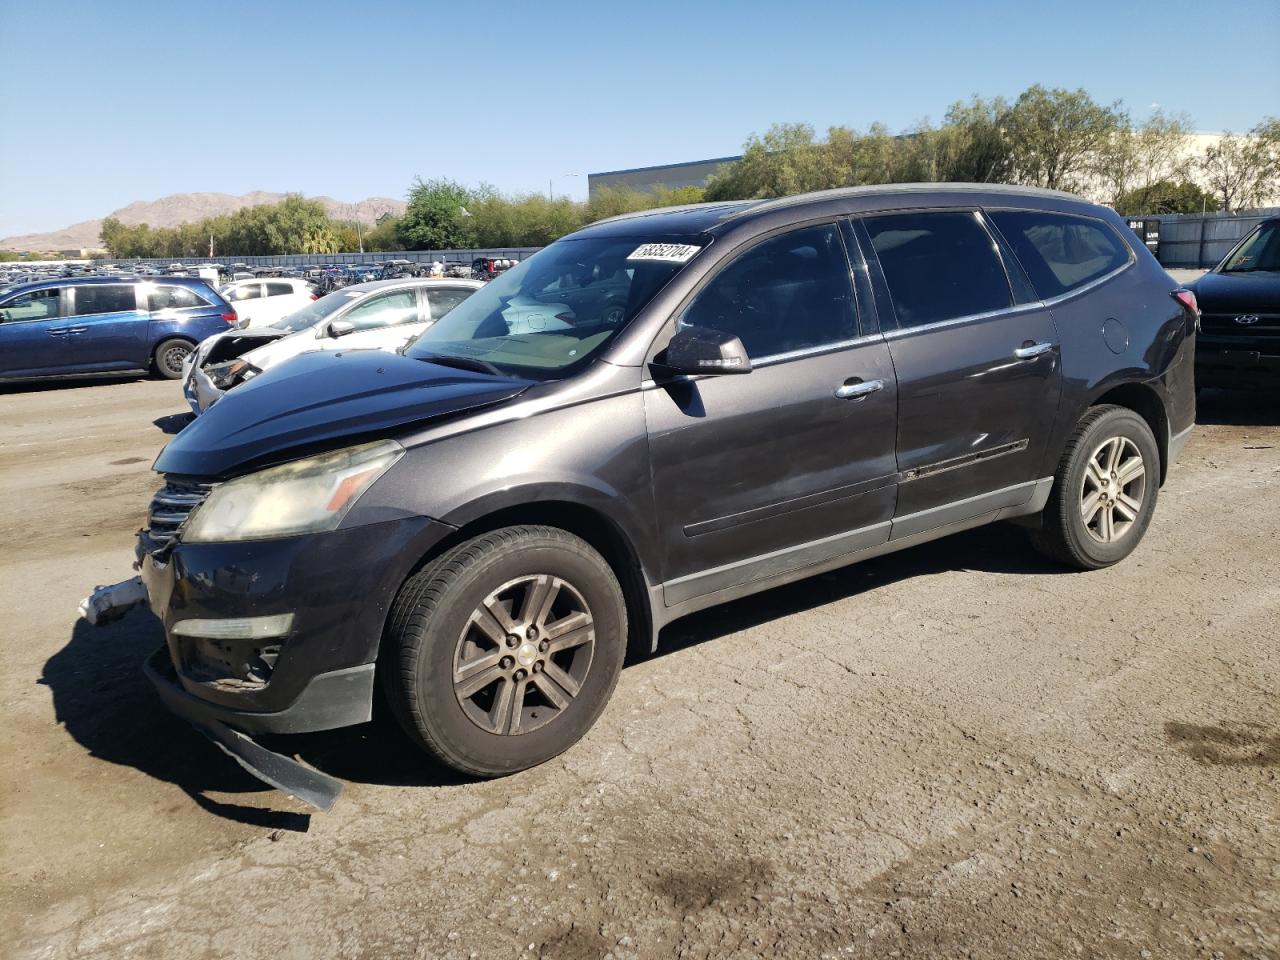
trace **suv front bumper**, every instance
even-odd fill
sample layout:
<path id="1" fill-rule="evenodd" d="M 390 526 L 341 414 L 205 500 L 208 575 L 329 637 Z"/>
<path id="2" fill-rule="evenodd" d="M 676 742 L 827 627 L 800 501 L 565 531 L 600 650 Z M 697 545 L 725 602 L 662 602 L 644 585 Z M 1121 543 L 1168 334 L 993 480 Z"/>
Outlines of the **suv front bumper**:
<path id="1" fill-rule="evenodd" d="M 1280 342 L 1241 341 L 1202 335 L 1197 340 L 1195 368 L 1197 386 L 1232 388 L 1241 387 L 1272 387 L 1280 382 Z"/>
<path id="2" fill-rule="evenodd" d="M 454 528 L 424 517 L 410 517 L 317 534 L 224 544 L 175 544 L 172 549 L 152 551 L 144 530 L 137 549 L 148 605 L 164 626 L 167 644 L 144 664 L 144 672 L 167 708 L 191 723 L 260 779 L 327 810 L 341 789 L 337 781 L 256 744 L 246 733 L 288 734 L 329 730 L 371 720 L 376 661 L 386 616 L 400 586 L 421 557 Z M 207 641 L 174 631 L 182 621 L 224 622 L 285 614 L 293 615 L 287 633 L 264 640 L 272 647 L 269 668 L 260 655 L 264 639 Z M 256 664 L 257 673 L 240 669 L 247 661 Z"/>

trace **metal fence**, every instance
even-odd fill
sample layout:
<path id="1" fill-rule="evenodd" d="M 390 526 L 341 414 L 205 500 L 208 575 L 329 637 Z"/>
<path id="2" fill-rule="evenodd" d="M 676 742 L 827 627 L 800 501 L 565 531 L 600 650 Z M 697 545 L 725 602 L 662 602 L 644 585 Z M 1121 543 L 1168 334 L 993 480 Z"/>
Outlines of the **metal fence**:
<path id="1" fill-rule="evenodd" d="M 462 262 L 470 265 L 476 258 L 497 258 L 523 260 L 541 247 L 510 247 L 506 248 L 492 248 L 321 254 L 297 254 L 262 256 L 244 256 L 216 255 L 212 257 L 122 258 L 108 258 L 109 262 L 122 265 L 166 266 L 177 261 L 192 266 L 207 263 L 243 264 L 249 267 L 302 267 L 326 264 L 356 264 L 403 260 L 429 263 L 436 260 L 444 262 Z"/>
<path id="2" fill-rule="evenodd" d="M 1247 215 L 1199 215 L 1171 214 L 1145 218 L 1160 220 L 1158 258 L 1163 266 L 1178 268 L 1211 268 L 1226 255 L 1234 245 L 1263 220 L 1280 213 L 1280 207 L 1251 212 Z"/>

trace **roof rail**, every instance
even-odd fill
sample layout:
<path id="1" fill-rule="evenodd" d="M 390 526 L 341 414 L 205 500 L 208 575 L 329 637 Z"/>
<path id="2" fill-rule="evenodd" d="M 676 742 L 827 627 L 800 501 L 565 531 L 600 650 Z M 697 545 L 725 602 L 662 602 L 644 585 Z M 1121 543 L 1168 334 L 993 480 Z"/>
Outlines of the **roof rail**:
<path id="1" fill-rule="evenodd" d="M 747 207 L 735 210 L 721 219 L 730 220 L 747 213 L 759 213 L 824 200 L 915 192 L 981 192 L 1028 196 L 1047 197 L 1087 202 L 1084 198 L 1067 192 L 1036 187 L 989 183 L 928 182 L 918 183 L 879 184 L 837 188 L 753 202 Z"/>

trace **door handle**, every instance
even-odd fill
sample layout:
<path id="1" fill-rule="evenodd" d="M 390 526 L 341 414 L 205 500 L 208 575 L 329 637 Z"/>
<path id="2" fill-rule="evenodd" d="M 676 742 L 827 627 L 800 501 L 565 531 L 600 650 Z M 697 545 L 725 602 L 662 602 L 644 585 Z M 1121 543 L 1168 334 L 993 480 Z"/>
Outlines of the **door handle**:
<path id="1" fill-rule="evenodd" d="M 841 399 L 858 399 L 880 390 L 884 387 L 884 381 L 880 379 L 846 383 L 837 388 L 834 395 Z"/>
<path id="2" fill-rule="evenodd" d="M 66 336 L 69 332 L 69 328 L 52 328 L 47 331 L 48 335 L 53 336 Z"/>
<path id="3" fill-rule="evenodd" d="M 1037 342 L 1026 341 L 1023 345 L 1015 349 L 1014 354 L 1018 359 L 1027 359 L 1036 357 L 1048 352 L 1054 348 L 1053 342 Z"/>
<path id="4" fill-rule="evenodd" d="M 66 332 L 70 334 L 77 334 L 85 332 L 88 328 L 84 326 L 75 327 L 65 328 Z"/>

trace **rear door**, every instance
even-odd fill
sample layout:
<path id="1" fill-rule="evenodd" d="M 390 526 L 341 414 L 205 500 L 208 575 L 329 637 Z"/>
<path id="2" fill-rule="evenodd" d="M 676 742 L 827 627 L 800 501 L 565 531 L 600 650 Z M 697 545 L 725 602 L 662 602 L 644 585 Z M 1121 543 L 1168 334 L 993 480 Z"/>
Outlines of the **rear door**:
<path id="1" fill-rule="evenodd" d="M 90 372 L 144 368 L 148 364 L 147 314 L 144 306 L 138 303 L 138 284 L 86 284 L 70 287 L 71 301 L 65 330 L 66 346 L 63 356 L 67 372 Z"/>
<path id="2" fill-rule="evenodd" d="M 66 325 L 61 318 L 61 290 L 57 288 L 44 288 L 29 292 L 12 294 L 0 301 L 0 377 L 31 377 L 47 375 L 55 371 L 61 364 L 67 336 L 60 331 Z"/>
<path id="3" fill-rule="evenodd" d="M 714 329 L 740 337 L 754 365 L 749 374 L 664 379 L 658 369 L 643 393 L 658 521 L 665 550 L 663 577 L 666 604 L 672 605 L 823 562 L 887 540 L 896 487 L 894 456 L 895 388 L 889 352 L 882 337 L 859 322 L 850 270 L 838 224 L 822 223 L 766 237 L 731 258 L 710 277 L 653 348 L 659 352 L 678 323 Z"/>
<path id="4" fill-rule="evenodd" d="M 895 539 L 1026 503 L 1031 498 L 1047 440 L 1055 420 L 1061 388 L 1059 340 L 1050 312 L 1037 298 L 1020 272 L 1009 275 L 998 242 L 977 210 L 953 210 L 897 212 L 860 218 L 856 227 L 888 296 L 881 316 L 898 380 L 897 462 L 902 477 L 894 526 Z"/>

